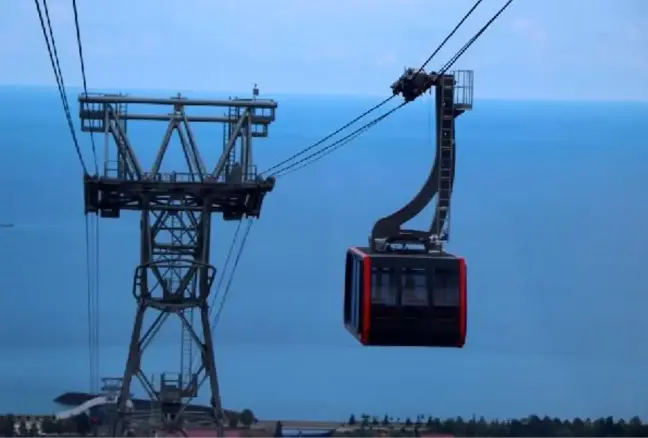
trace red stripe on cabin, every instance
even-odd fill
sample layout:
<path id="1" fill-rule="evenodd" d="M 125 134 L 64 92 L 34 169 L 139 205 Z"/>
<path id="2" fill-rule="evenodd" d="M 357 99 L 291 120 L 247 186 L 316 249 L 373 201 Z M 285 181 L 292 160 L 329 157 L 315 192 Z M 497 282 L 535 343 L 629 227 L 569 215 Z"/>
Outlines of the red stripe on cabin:
<path id="1" fill-rule="evenodd" d="M 464 347 L 467 329 L 467 270 L 466 263 L 464 258 L 458 258 L 459 266 L 459 293 L 460 327 L 460 335 L 458 347 Z"/>

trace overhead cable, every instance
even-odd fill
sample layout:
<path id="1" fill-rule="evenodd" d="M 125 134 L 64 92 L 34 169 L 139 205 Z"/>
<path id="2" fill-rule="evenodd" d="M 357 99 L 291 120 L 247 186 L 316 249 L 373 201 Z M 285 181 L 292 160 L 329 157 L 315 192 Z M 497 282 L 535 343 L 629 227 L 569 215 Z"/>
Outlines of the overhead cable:
<path id="1" fill-rule="evenodd" d="M 313 157 L 311 155 L 288 165 L 289 162 L 301 156 L 317 147 L 373 112 L 377 110 L 397 96 L 393 95 L 390 96 L 344 125 L 340 128 L 313 144 L 305 148 L 273 166 L 260 173 L 264 175 L 274 171 L 275 176 L 285 170 L 293 168 Z M 420 67 L 418 72 L 422 71 L 452 37 L 470 16 L 483 0 L 477 0 L 471 8 L 462 18 L 450 33 L 444 39 Z M 347 138 L 353 139 L 357 136 L 355 132 L 334 143 L 343 145 L 348 143 Z M 323 149 L 330 152 L 325 153 L 323 156 L 327 155 L 338 148 L 330 146 Z M 360 133 L 364 132 L 367 125 L 372 126 L 376 123 L 373 121 L 362 127 Z M 274 170 L 279 168 L 283 169 L 276 171 Z M 380 116 L 380 121 L 384 118 Z M 300 166 L 300 169 L 306 166 Z"/>
<path id="2" fill-rule="evenodd" d="M 272 175 L 280 177 L 304 168 L 326 156 L 349 143 L 360 135 L 410 102 L 403 102 L 403 103 L 362 126 L 346 136 L 331 144 L 310 154 L 307 156 L 297 161 L 279 168 Z M 444 65 L 437 73 L 437 77 L 444 75 L 469 48 L 511 4 L 514 0 L 508 0 L 482 27 L 479 31 L 464 44 Z M 470 15 L 479 2 L 465 15 Z M 452 33 L 459 27 L 456 27 Z"/>
<path id="3" fill-rule="evenodd" d="M 100 270 L 99 253 L 100 233 L 99 222 L 96 216 L 91 218 L 86 214 L 85 219 L 86 223 L 86 251 L 88 255 L 87 265 L 89 305 L 89 341 L 91 345 L 89 353 L 91 357 L 91 370 L 92 390 L 98 391 L 98 387 L 100 368 L 100 330 L 99 311 L 100 287 L 99 274 Z M 76 0 L 72 0 L 78 52 L 84 93 L 87 98 L 88 95 L 87 80 L 79 16 Z M 99 170 L 94 132 L 90 130 L 90 137 L 95 171 L 95 175 L 99 176 Z M 93 246 L 90 242 L 92 234 Z M 92 232 L 87 232 L 88 226 Z"/>
<path id="4" fill-rule="evenodd" d="M 43 35 L 48 51 L 52 69 L 54 73 L 67 122 L 70 131 L 77 156 L 85 174 L 88 174 L 87 168 L 84 162 L 77 136 L 74 128 L 67 98 L 64 81 L 61 69 L 50 19 L 46 0 L 43 0 L 43 9 L 42 11 L 39 0 L 34 0 L 38 14 Z M 43 15 L 43 10 L 45 11 L 47 26 Z"/>

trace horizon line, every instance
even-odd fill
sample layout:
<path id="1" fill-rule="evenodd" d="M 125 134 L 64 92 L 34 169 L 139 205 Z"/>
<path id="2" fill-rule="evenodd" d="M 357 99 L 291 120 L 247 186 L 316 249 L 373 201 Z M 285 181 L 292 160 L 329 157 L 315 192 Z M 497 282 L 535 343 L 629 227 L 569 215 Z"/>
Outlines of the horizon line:
<path id="1" fill-rule="evenodd" d="M 563 99 L 552 97 L 507 97 L 487 96 L 474 98 L 475 101 L 544 103 L 614 103 L 648 104 L 648 100 L 619 100 L 595 98 Z M 187 97 L 187 93 L 211 96 L 217 95 L 221 97 L 225 95 L 230 97 L 251 95 L 251 91 L 196 90 L 184 90 L 133 88 L 125 88 L 119 89 L 107 87 L 101 91 L 89 90 L 88 94 L 116 93 L 120 92 L 132 95 L 133 92 L 151 93 L 153 94 L 170 93 L 169 96 L 180 94 Z M 363 93 L 325 92 L 308 92 L 304 93 L 280 91 L 272 93 L 268 99 L 273 99 L 272 96 L 285 97 L 336 98 L 384 98 L 385 94 Z M 0 84 L 0 89 L 24 89 L 57 92 L 57 85 L 17 84 Z M 82 86 L 66 86 L 66 94 L 83 94 Z"/>

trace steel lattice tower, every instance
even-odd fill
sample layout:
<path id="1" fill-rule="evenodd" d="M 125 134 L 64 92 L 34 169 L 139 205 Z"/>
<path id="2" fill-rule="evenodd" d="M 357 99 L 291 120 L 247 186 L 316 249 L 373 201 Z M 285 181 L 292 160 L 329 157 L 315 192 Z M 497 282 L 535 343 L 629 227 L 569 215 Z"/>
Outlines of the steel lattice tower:
<path id="1" fill-rule="evenodd" d="M 119 218 L 122 210 L 141 211 L 140 265 L 135 270 L 133 292 L 137 307 L 128 356 L 118 399 L 117 418 L 113 434 L 123 434 L 130 420 L 135 418 L 128 408 L 133 377 L 138 378 L 153 403 L 160 410 L 153 413 L 160 427 L 167 431 L 184 433 L 184 419 L 190 413 L 185 409 L 207 379 L 211 391 L 210 412 L 218 434 L 222 436 L 225 417 L 221 402 L 211 332 L 208 300 L 216 269 L 210 262 L 210 237 L 212 213 L 222 213 L 224 220 L 240 220 L 245 217 L 259 218 L 264 196 L 274 188 L 274 178 L 265 179 L 257 175 L 252 159 L 252 138 L 268 136 L 268 127 L 275 119 L 276 101 L 257 99 L 258 91 L 255 86 L 254 99 L 206 100 L 187 99 L 181 96 L 170 98 L 144 98 L 121 95 L 82 95 L 79 99 L 82 131 L 105 133 L 105 154 L 103 174 L 84 178 L 85 214 L 93 213 L 109 218 Z M 161 326 L 173 314 L 180 318 L 183 329 L 180 373 L 163 373 L 157 386 L 143 371 L 140 366 L 143 353 Z M 167 121 L 167 129 L 151 168 L 144 170 L 127 134 L 127 121 Z M 191 130 L 191 123 L 224 123 L 224 147 L 218 162 L 211 168 L 206 167 Z M 161 167 L 174 131 L 178 137 L 186 163 L 186 170 L 162 173 Z M 190 107 L 225 108 L 225 115 L 188 115 L 185 110 Z M 171 107 L 170 113 L 138 113 L 131 109 L 139 105 Z M 145 327 L 144 315 L 154 310 L 158 313 L 150 326 Z M 194 369 L 192 358 L 194 346 L 198 352 L 198 368 Z M 199 314 L 198 323 L 193 322 L 194 309 Z"/>

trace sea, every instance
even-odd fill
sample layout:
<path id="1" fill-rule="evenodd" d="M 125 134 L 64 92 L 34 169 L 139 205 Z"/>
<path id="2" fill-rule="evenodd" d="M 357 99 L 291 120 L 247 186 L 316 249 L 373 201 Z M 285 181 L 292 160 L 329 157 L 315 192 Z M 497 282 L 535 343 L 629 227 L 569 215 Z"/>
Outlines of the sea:
<path id="1" fill-rule="evenodd" d="M 363 348 L 342 328 L 343 263 L 348 246 L 365 244 L 373 222 L 405 204 L 421 188 L 435 156 L 431 100 L 421 100 L 404 107 L 354 141 L 309 166 L 277 180 L 276 189 L 266 197 L 261 217 L 251 231 L 213 338 L 224 407 L 235 409 L 250 408 L 260 418 L 346 420 L 351 413 L 405 418 L 419 415 L 509 418 L 533 414 L 561 417 L 648 417 L 648 103 L 505 101 L 475 100 L 474 109 L 457 120 L 457 168 L 449 250 L 465 257 L 469 267 L 468 339 L 465 349 Z M 0 412 L 50 414 L 61 408 L 51 400 L 64 391 L 88 391 L 90 384 L 82 174 L 57 92 L 53 88 L 0 88 L 0 222 L 16 225 L 0 231 Z M 121 218 L 99 220 L 99 348 L 101 376 L 122 375 L 136 306 L 132 293 L 133 273 L 138 262 L 139 216 L 125 211 Z M 255 138 L 254 159 L 260 171 L 312 144 L 382 99 L 373 97 L 278 95 L 277 119 L 267 139 Z M 169 324 L 146 352 L 142 367 L 149 376 L 180 369 L 179 326 Z M 143 165 L 151 166 L 166 126 L 158 122 L 132 122 L 128 133 Z M 196 126 L 193 132 L 207 162 L 214 164 L 223 148 L 221 126 Z M 221 268 L 237 224 L 214 219 L 212 240 L 213 263 Z M 94 167 L 89 134 L 79 134 L 84 157 L 91 171 Z M 182 164 L 178 145 L 163 166 L 170 170 Z M 428 209 L 409 226 L 426 227 L 431 218 Z M 76 94 L 70 93 L 71 114 L 78 130 Z M 104 159 L 104 140 L 97 136 L 99 161 Z M 205 385 L 198 400 L 205 403 L 208 395 Z"/>

